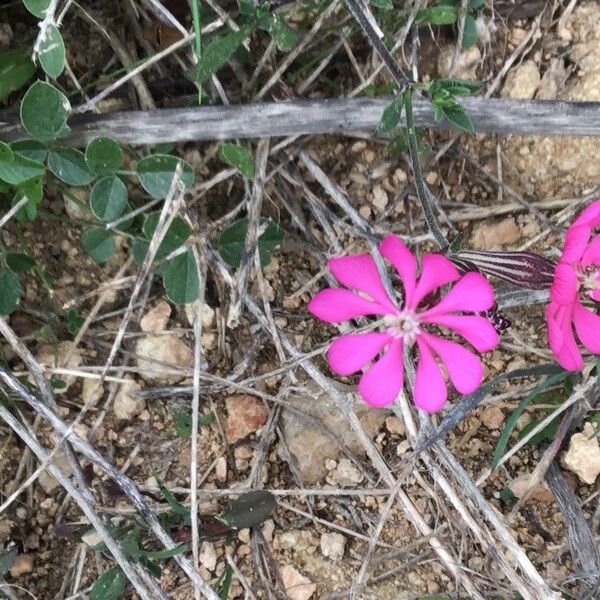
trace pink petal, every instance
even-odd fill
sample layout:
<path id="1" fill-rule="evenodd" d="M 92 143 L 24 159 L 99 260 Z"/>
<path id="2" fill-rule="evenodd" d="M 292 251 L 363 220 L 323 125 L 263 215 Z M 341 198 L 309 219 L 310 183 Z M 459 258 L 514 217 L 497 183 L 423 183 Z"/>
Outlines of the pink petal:
<path id="1" fill-rule="evenodd" d="M 583 306 L 580 302 L 576 302 L 574 306 L 573 316 L 573 320 L 577 334 L 583 345 L 591 352 L 595 354 L 600 353 L 600 316 Z"/>
<path id="2" fill-rule="evenodd" d="M 438 304 L 420 315 L 421 320 L 457 311 L 474 312 L 479 312 L 488 310 L 492 307 L 494 300 L 493 289 L 489 283 L 480 273 L 468 272 L 463 276 L 441 300 Z"/>
<path id="3" fill-rule="evenodd" d="M 386 333 L 374 333 L 351 334 L 342 336 L 335 339 L 331 344 L 327 354 L 328 361 L 333 372 L 339 375 L 349 375 L 361 369 L 374 358 L 392 339 L 390 335 Z"/>
<path id="4" fill-rule="evenodd" d="M 568 229 L 565 235 L 565 239 L 560 260 L 561 263 L 566 263 L 573 264 L 578 263 L 581 259 L 591 234 L 591 228 L 585 224 L 576 225 L 574 222 Z"/>
<path id="5" fill-rule="evenodd" d="M 367 294 L 385 308 L 387 312 L 395 314 L 399 311 L 386 292 L 382 282 L 374 260 L 370 255 L 351 255 L 332 259 L 328 261 L 328 267 L 336 279 L 345 286 L 361 291 Z"/>
<path id="6" fill-rule="evenodd" d="M 447 387 L 439 367 L 436 362 L 430 348 L 420 335 L 416 339 L 419 350 L 419 358 L 416 373 L 413 394 L 415 405 L 423 410 L 432 413 L 441 409 L 447 400 Z"/>
<path id="7" fill-rule="evenodd" d="M 456 342 L 433 335 L 423 333 L 421 335 L 427 343 L 441 359 L 445 366 L 450 379 L 458 392 L 462 394 L 469 394 L 475 391 L 480 385 L 483 378 L 484 371 L 483 366 L 479 358 L 474 354 Z"/>
<path id="8" fill-rule="evenodd" d="M 470 343 L 478 352 L 486 352 L 496 347 L 500 341 L 500 337 L 493 325 L 485 318 L 473 315 L 440 315 L 426 319 L 421 318 L 421 321 L 434 324 L 451 329 L 457 333 Z"/>
<path id="9" fill-rule="evenodd" d="M 591 241 L 586 248 L 584 252 L 581 260 L 581 264 L 585 267 L 591 264 L 600 265 L 600 235 L 596 235 Z"/>
<path id="10" fill-rule="evenodd" d="M 554 276 L 554 280 L 550 292 L 552 301 L 562 305 L 570 305 L 576 300 L 578 288 L 578 280 L 576 271 L 571 265 L 564 263 L 559 263 L 556 267 Z"/>
<path id="11" fill-rule="evenodd" d="M 444 256 L 439 254 L 425 254 L 422 260 L 422 269 L 410 306 L 407 302 L 406 308 L 415 310 L 423 298 L 436 289 L 442 286 L 459 279 L 460 275 L 454 264 L 450 260 Z"/>
<path id="12" fill-rule="evenodd" d="M 555 355 L 559 364 L 565 369 L 571 371 L 581 370 L 584 365 L 582 356 L 576 344 L 571 324 L 571 320 L 573 309 L 573 305 L 563 306 L 551 301 L 546 308 L 546 316 L 549 346 Z"/>
<path id="13" fill-rule="evenodd" d="M 574 226 L 585 225 L 589 226 L 592 229 L 600 225 L 600 199 L 597 199 L 589 205 L 579 214 L 577 218 L 573 223 Z"/>
<path id="14" fill-rule="evenodd" d="M 307 307 L 310 313 L 322 320 L 331 323 L 338 323 L 361 316 L 372 315 L 386 315 L 388 311 L 376 303 L 360 297 L 353 293 L 347 290 L 338 288 L 327 288 L 318 293 L 312 298 Z"/>
<path id="15" fill-rule="evenodd" d="M 589 294 L 592 299 L 597 302 L 600 302 L 600 289 L 595 289 Z M 596 278 L 596 280 L 597 282 L 600 278 L 600 277 Z"/>
<path id="16" fill-rule="evenodd" d="M 394 235 L 390 234 L 384 239 L 379 248 L 382 255 L 392 263 L 398 273 L 404 288 L 404 306 L 410 303 L 413 295 L 416 283 L 416 261 L 414 256 L 406 246 L 401 239 Z"/>
<path id="17" fill-rule="evenodd" d="M 403 386 L 403 341 L 398 338 L 393 338 L 387 350 L 382 356 L 362 377 L 358 386 L 359 393 L 369 405 L 379 407 L 389 405 L 395 401 Z"/>

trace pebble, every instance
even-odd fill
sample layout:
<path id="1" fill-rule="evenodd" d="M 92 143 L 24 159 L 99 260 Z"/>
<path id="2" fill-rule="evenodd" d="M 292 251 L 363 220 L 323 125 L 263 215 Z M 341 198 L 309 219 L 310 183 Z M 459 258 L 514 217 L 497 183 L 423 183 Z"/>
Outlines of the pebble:
<path id="1" fill-rule="evenodd" d="M 227 477 L 227 462 L 225 457 L 221 456 L 217 461 L 215 467 L 215 474 L 218 481 L 222 483 L 226 481 Z"/>
<path id="2" fill-rule="evenodd" d="M 481 420 L 484 425 L 490 429 L 494 430 L 499 429 L 504 422 L 504 413 L 499 407 L 494 405 L 490 405 L 485 407 L 482 412 L 481 416 Z"/>
<path id="3" fill-rule="evenodd" d="M 190 368 L 193 364 L 193 352 L 176 334 L 160 335 L 151 334 L 138 339 L 135 346 L 135 352 L 137 356 L 137 364 L 141 371 L 141 375 L 146 381 L 153 382 L 176 383 L 185 378 L 186 374 L 166 374 L 160 370 L 172 367 L 181 367 Z M 144 359 L 166 363 L 165 366 Z"/>
<path id="4" fill-rule="evenodd" d="M 125 377 L 128 383 L 123 383 L 120 387 L 118 392 L 115 397 L 113 405 L 113 412 L 116 418 L 120 420 L 128 420 L 135 416 L 140 414 L 145 408 L 145 402 L 142 398 L 135 397 L 135 393 L 141 389 L 141 386 L 129 377 Z"/>
<path id="5" fill-rule="evenodd" d="M 81 365 L 83 361 L 83 356 L 81 350 L 70 341 L 65 341 L 55 345 L 41 345 L 36 356 L 38 362 L 47 367 L 60 367 L 70 369 L 74 369 Z M 56 376 L 65 383 L 65 386 L 54 390 L 54 394 L 64 394 L 75 381 L 77 377 L 60 374 Z"/>
<path id="6" fill-rule="evenodd" d="M 144 315 L 140 322 L 140 327 L 143 332 L 150 333 L 158 333 L 164 331 L 168 322 L 171 312 L 171 306 L 166 301 L 162 300 Z"/>
<path id="7" fill-rule="evenodd" d="M 492 250 L 515 244 L 521 237 L 521 232 L 514 218 L 510 217 L 497 222 L 484 222 L 476 224 L 471 237 L 471 243 L 474 248 L 479 249 Z"/>
<path id="8" fill-rule="evenodd" d="M 43 471 L 38 478 L 38 482 L 39 484 L 47 495 L 52 495 L 56 489 L 60 487 L 60 483 L 47 471 Z M 61 470 L 64 474 L 69 475 L 72 473 L 71 467 L 69 461 L 66 456 L 62 451 L 58 451 L 53 460 L 53 464 Z"/>
<path id="9" fill-rule="evenodd" d="M 284 584 L 285 590 L 290 600 L 309 600 L 316 591 L 316 585 L 309 579 L 300 573 L 291 565 L 286 565 L 281 570 L 281 576 Z"/>
<path id="10" fill-rule="evenodd" d="M 379 184 L 373 188 L 373 204 L 379 211 L 383 212 L 388 204 L 388 198 L 387 194 L 383 188 Z"/>
<path id="11" fill-rule="evenodd" d="M 31 555 L 26 554 L 22 554 L 18 555 L 9 570 L 11 577 L 17 578 L 25 574 L 33 572 L 33 559 Z"/>
<path id="12" fill-rule="evenodd" d="M 330 474 L 331 480 L 341 486 L 352 486 L 361 482 L 364 478 L 363 474 L 354 463 L 347 458 L 342 458 L 338 463 L 335 469 Z"/>
<path id="13" fill-rule="evenodd" d="M 226 436 L 229 443 L 234 443 L 246 437 L 260 429 L 266 423 L 268 416 L 268 412 L 261 400 L 249 395 L 237 395 L 226 398 L 226 406 L 228 415 L 225 427 Z"/>
<path id="14" fill-rule="evenodd" d="M 321 553 L 326 557 L 330 558 L 335 561 L 341 559 L 344 554 L 346 541 L 345 537 L 341 534 L 333 532 L 334 533 L 325 533 L 321 535 L 320 544 Z"/>
<path id="15" fill-rule="evenodd" d="M 390 416 L 385 419 L 385 425 L 388 432 L 392 434 L 403 436 L 405 433 L 405 427 L 402 421 L 395 416 Z"/>
<path id="16" fill-rule="evenodd" d="M 201 320 L 202 328 L 208 328 L 213 326 L 215 322 L 215 310 L 204 301 L 202 304 Z M 192 303 L 186 304 L 184 308 L 186 316 L 190 326 L 193 326 L 194 320 L 199 308 L 199 300 Z"/>
<path id="17" fill-rule="evenodd" d="M 570 440 L 568 449 L 563 458 L 563 463 L 566 469 L 574 473 L 585 483 L 589 485 L 593 485 L 600 471 L 600 446 L 595 427 L 591 423 L 585 422 L 583 433 L 577 433 L 572 436 Z"/>
<path id="18" fill-rule="evenodd" d="M 84 378 L 82 386 L 82 400 L 85 405 L 95 406 L 98 402 L 104 395 L 104 387 L 101 385 L 99 385 L 99 380 L 88 378 Z"/>
<path id="19" fill-rule="evenodd" d="M 525 473 L 512 480 L 508 485 L 509 488 L 518 499 L 522 498 L 527 490 L 531 477 L 531 473 Z M 530 497 L 531 499 L 546 503 L 550 503 L 554 501 L 554 495 L 543 481 L 534 486 L 530 493 Z"/>
<path id="20" fill-rule="evenodd" d="M 203 541 L 201 545 L 198 557 L 201 564 L 203 566 L 209 571 L 214 571 L 215 567 L 216 569 L 217 557 L 216 552 L 214 546 L 211 542 Z"/>
<path id="21" fill-rule="evenodd" d="M 531 60 L 527 60 L 517 67 L 510 70 L 509 71 L 500 95 L 505 98 L 522 99 L 532 99 L 540 84 L 541 80 L 539 71 L 537 65 Z"/>

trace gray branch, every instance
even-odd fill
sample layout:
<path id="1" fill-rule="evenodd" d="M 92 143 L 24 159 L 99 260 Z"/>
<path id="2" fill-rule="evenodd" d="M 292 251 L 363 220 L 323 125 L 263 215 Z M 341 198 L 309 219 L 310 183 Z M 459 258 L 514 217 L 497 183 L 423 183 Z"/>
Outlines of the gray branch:
<path id="1" fill-rule="evenodd" d="M 315 134 L 334 134 L 349 135 L 364 133 L 373 135 L 384 108 L 390 103 L 392 97 L 304 100 L 223 106 L 215 106 L 93 114 L 73 115 L 69 122 L 72 132 L 61 141 L 81 147 L 97 136 L 109 136 L 120 142 L 128 144 L 152 144 L 168 142 L 270 137 Z M 472 119 L 477 132 L 505 134 L 523 134 L 589 136 L 600 136 L 600 102 L 536 101 L 473 97 L 460 99 Z M 447 121 L 435 122 L 430 102 L 415 98 L 414 105 L 415 124 L 420 127 L 452 129 Z M 16 120 L 0 122 L 0 139 L 8 142 L 27 137 L 26 133 Z"/>

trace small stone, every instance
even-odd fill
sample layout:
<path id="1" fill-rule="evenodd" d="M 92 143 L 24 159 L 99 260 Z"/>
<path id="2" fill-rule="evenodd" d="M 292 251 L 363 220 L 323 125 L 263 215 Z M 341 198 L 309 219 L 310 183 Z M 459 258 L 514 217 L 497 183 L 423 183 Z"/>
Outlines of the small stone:
<path id="1" fill-rule="evenodd" d="M 54 493 L 56 489 L 60 487 L 60 483 L 47 471 L 43 471 L 38 478 L 38 483 L 46 494 L 50 496 Z M 53 464 L 61 470 L 65 474 L 69 476 L 72 472 L 71 466 L 66 456 L 62 451 L 58 451 L 53 460 Z"/>
<path id="2" fill-rule="evenodd" d="M 320 544 L 321 553 L 326 557 L 330 558 L 335 561 L 342 558 L 344 554 L 346 541 L 345 537 L 338 533 L 332 532 L 334 533 L 325 533 L 321 535 Z"/>
<path id="3" fill-rule="evenodd" d="M 425 177 L 426 181 L 429 185 L 435 185 L 438 180 L 438 174 L 434 171 L 432 171 L 427 174 L 426 179 Z"/>
<path id="4" fill-rule="evenodd" d="M 481 50 L 475 45 L 465 51 L 460 52 L 454 65 L 454 69 L 452 77 L 459 79 L 473 80 L 477 79 L 477 68 L 482 61 Z M 449 44 L 441 50 L 438 60 L 438 69 L 441 76 L 445 76 L 449 71 L 454 59 L 455 48 L 455 44 Z"/>
<path id="5" fill-rule="evenodd" d="M 531 477 L 530 472 L 519 476 L 512 480 L 508 485 L 509 488 L 518 499 L 522 498 L 524 496 L 529 484 Z M 544 482 L 541 482 L 534 486 L 530 493 L 530 498 L 541 502 L 548 503 L 553 502 L 554 498 L 553 494 Z"/>
<path id="6" fill-rule="evenodd" d="M 141 371 L 141 375 L 146 381 L 153 382 L 176 383 L 185 378 L 186 374 L 168 374 L 160 371 L 166 369 L 179 367 L 190 368 L 193 364 L 193 352 L 176 334 L 160 335 L 154 335 L 150 334 L 137 340 L 135 347 L 135 352 L 137 356 L 137 364 Z M 166 363 L 164 366 L 155 362 Z"/>
<path id="7" fill-rule="evenodd" d="M 563 458 L 563 463 L 566 469 L 574 473 L 585 483 L 589 485 L 593 485 L 600 471 L 600 446 L 598 438 L 595 434 L 596 430 L 591 423 L 585 422 L 583 433 L 577 433 L 572 436 L 570 440 L 568 449 Z"/>
<path id="8" fill-rule="evenodd" d="M 234 443 L 246 437 L 255 432 L 266 423 L 268 416 L 268 412 L 261 400 L 249 395 L 237 395 L 226 398 L 226 405 L 228 414 L 225 429 L 226 436 L 229 443 Z"/>
<path id="9" fill-rule="evenodd" d="M 282 533 L 279 537 L 279 544 L 282 549 L 293 549 L 297 547 L 299 539 L 299 533 L 296 531 L 287 531 Z"/>
<path id="10" fill-rule="evenodd" d="M 162 300 L 156 304 L 157 305 L 147 312 L 141 320 L 140 323 L 140 327 L 143 332 L 150 333 L 158 333 L 164 331 L 168 322 L 171 312 L 171 306 L 166 301 Z"/>
<path id="11" fill-rule="evenodd" d="M 385 419 L 385 424 L 386 428 L 389 433 L 401 436 L 405 434 L 405 427 L 403 423 L 396 416 L 390 416 Z"/>
<path id="12" fill-rule="evenodd" d="M 202 303 L 201 322 L 203 328 L 208 328 L 213 326 L 215 322 L 215 310 L 205 302 Z M 199 308 L 199 301 L 195 301 L 184 306 L 186 316 L 190 326 L 193 326 L 194 320 Z"/>
<path id="13" fill-rule="evenodd" d="M 22 554 L 18 555 L 9 570 L 11 577 L 17 578 L 25 574 L 33 572 L 33 559 L 31 555 L 26 554 Z"/>
<path id="14" fill-rule="evenodd" d="M 484 408 L 481 415 L 481 420 L 484 425 L 490 429 L 495 430 L 499 428 L 503 424 L 504 420 L 504 413 L 499 407 L 494 405 L 491 405 Z"/>
<path id="15" fill-rule="evenodd" d="M 214 571 L 215 567 L 216 569 L 217 557 L 216 552 L 214 546 L 211 542 L 203 541 L 201 545 L 198 557 L 201 564 L 203 566 L 209 571 Z"/>
<path id="16" fill-rule="evenodd" d="M 509 71 L 503 88 L 501 94 L 503 98 L 524 99 L 532 99 L 540 84 L 541 79 L 537 65 L 531 60 L 527 60 L 518 67 Z"/>
<path id="17" fill-rule="evenodd" d="M 63 194 L 63 198 L 65 205 L 65 210 L 67 214 L 71 219 L 76 220 L 86 219 L 89 218 L 88 201 L 88 188 L 84 187 L 73 187 L 68 189 L 68 193 Z"/>
<path id="18" fill-rule="evenodd" d="M 226 481 L 227 477 L 227 462 L 225 457 L 221 456 L 217 461 L 215 467 L 215 472 L 217 480 L 222 483 Z"/>
<path id="19" fill-rule="evenodd" d="M 270 543 L 273 539 L 273 535 L 275 527 L 274 521 L 271 519 L 267 519 L 264 523 L 262 527 L 262 533 L 265 540 Z"/>
<path id="20" fill-rule="evenodd" d="M 104 388 L 97 379 L 85 378 L 82 385 L 82 400 L 85 405 L 95 406 L 104 395 Z"/>
<path id="21" fill-rule="evenodd" d="M 76 369 L 83 361 L 83 356 L 80 349 L 71 341 L 65 341 L 55 345 L 41 345 L 37 354 L 37 361 L 44 366 L 52 368 L 58 367 L 68 369 Z M 54 394 L 64 394 L 75 381 L 75 376 L 60 374 L 60 373 L 55 376 L 63 381 L 65 385 L 54 390 Z"/>
<path id="22" fill-rule="evenodd" d="M 9 23 L 0 23 L 0 49 L 8 49 L 13 39 L 13 31 Z"/>
<path id="23" fill-rule="evenodd" d="M 521 232 L 514 218 L 510 217 L 497 222 L 485 223 L 480 223 L 475 226 L 471 240 L 472 246 L 477 249 L 488 250 L 492 250 L 511 245 L 516 243 L 521 238 Z"/>
<path id="24" fill-rule="evenodd" d="M 380 186 L 378 185 L 373 188 L 373 204 L 380 212 L 384 211 L 388 203 L 388 197 L 386 191 Z"/>
<path id="25" fill-rule="evenodd" d="M 87 545 L 91 547 L 97 546 L 99 544 L 103 541 L 102 536 L 94 529 L 90 529 L 81 536 L 81 541 Z"/>
<path id="26" fill-rule="evenodd" d="M 351 486 L 360 483 L 364 477 L 358 468 L 347 458 L 342 458 L 338 463 L 337 467 L 330 474 L 331 478 L 340 486 Z"/>
<path id="27" fill-rule="evenodd" d="M 316 590 L 316 585 L 310 581 L 311 580 L 301 574 L 291 565 L 286 565 L 281 570 L 281 575 L 287 595 L 289 596 L 290 600 L 309 600 Z"/>
<path id="28" fill-rule="evenodd" d="M 125 377 L 128 383 L 123 383 L 115 397 L 113 407 L 113 412 L 117 419 L 122 420 L 128 420 L 135 416 L 140 414 L 145 409 L 145 401 L 133 395 L 142 388 L 141 386 L 129 377 Z"/>

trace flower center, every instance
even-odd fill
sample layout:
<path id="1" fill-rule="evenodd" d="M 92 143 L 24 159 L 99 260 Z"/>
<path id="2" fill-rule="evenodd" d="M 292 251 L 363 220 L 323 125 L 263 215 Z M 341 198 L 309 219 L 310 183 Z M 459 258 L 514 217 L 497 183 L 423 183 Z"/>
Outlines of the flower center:
<path id="1" fill-rule="evenodd" d="M 585 269 L 581 269 L 578 274 L 579 285 L 581 290 L 590 295 L 594 291 L 600 288 L 600 268 L 596 265 L 588 265 Z"/>
<path id="2" fill-rule="evenodd" d="M 397 315 L 387 315 L 384 319 L 387 332 L 391 335 L 402 339 L 407 342 L 412 343 L 420 332 L 420 325 L 418 315 L 414 312 L 406 310 Z"/>

